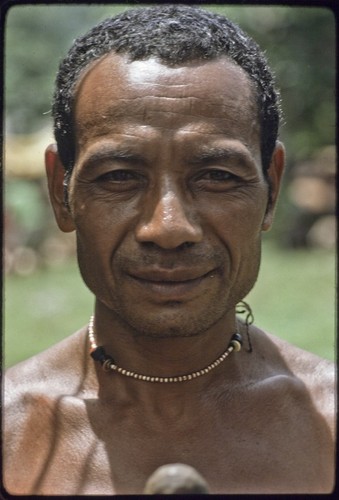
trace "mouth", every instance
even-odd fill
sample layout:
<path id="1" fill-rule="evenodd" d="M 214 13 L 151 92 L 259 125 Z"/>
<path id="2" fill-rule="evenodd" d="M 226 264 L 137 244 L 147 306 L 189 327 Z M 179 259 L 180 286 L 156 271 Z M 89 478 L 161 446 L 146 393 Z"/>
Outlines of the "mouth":
<path id="1" fill-rule="evenodd" d="M 200 285 L 208 280 L 211 280 L 216 274 L 214 269 L 202 274 L 203 273 L 194 270 L 184 269 L 178 269 L 174 270 L 153 270 L 134 273 L 129 275 L 132 280 L 146 291 L 154 294 L 160 299 L 164 298 L 168 300 L 175 301 L 183 299 L 197 290 Z"/>

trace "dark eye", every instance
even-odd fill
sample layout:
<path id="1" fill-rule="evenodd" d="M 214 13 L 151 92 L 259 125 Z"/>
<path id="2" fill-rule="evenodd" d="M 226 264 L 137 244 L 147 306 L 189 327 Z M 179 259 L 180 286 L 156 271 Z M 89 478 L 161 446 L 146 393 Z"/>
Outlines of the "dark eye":
<path id="1" fill-rule="evenodd" d="M 198 190 L 216 192 L 224 192 L 233 189 L 239 185 L 240 178 L 235 175 L 227 170 L 220 168 L 210 168 L 199 172 L 195 178 L 195 185 Z"/>
<path id="2" fill-rule="evenodd" d="M 142 189 L 147 185 L 147 178 L 143 175 L 135 170 L 125 169 L 115 169 L 103 174 L 97 178 L 96 182 L 98 186 L 102 189 L 112 192 L 119 192 L 121 193 L 126 192 L 133 193 L 138 192 Z"/>
<path id="3" fill-rule="evenodd" d="M 198 180 L 203 180 L 215 182 L 224 182 L 228 181 L 233 180 L 236 178 L 234 175 L 227 171 L 219 169 L 211 169 L 204 172 L 204 173 L 199 176 Z"/>
<path id="4" fill-rule="evenodd" d="M 138 174 L 132 171 L 124 169 L 118 169 L 106 173 L 100 176 L 98 179 L 101 182 L 114 182 L 118 183 L 132 181 L 138 181 L 140 177 Z"/>

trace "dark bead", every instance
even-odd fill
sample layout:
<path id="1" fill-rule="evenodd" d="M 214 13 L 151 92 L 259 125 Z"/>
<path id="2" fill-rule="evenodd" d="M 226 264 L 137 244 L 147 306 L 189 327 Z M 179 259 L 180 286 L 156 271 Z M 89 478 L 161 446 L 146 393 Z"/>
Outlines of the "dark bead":
<path id="1" fill-rule="evenodd" d="M 231 341 L 234 340 L 236 340 L 238 342 L 242 345 L 243 342 L 241 334 L 237 333 L 233 334 Z"/>
<path id="2" fill-rule="evenodd" d="M 110 360 L 113 361 L 113 358 L 110 356 L 106 354 L 105 350 L 102 346 L 98 346 L 91 354 L 92 358 L 96 361 L 99 361 L 102 365 L 106 360 Z"/>

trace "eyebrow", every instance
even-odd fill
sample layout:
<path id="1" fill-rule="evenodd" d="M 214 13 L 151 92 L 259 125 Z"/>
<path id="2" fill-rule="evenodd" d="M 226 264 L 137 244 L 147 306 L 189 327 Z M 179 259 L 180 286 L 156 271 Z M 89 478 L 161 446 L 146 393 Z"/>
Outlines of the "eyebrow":
<path id="1" fill-rule="evenodd" d="M 89 168 L 93 167 L 97 164 L 107 161 L 111 161 L 118 160 L 123 162 L 140 163 L 145 163 L 145 160 L 142 156 L 128 148 L 115 148 L 111 147 L 104 147 L 98 150 L 88 154 L 83 160 L 83 164 L 85 168 Z"/>
<path id="2" fill-rule="evenodd" d="M 213 147 L 203 147 L 195 154 L 190 158 L 190 163 L 195 164 L 217 161 L 227 161 L 234 160 L 238 163 L 244 165 L 250 166 L 254 163 L 254 159 L 248 150 L 241 150 L 235 149 L 228 147 Z"/>

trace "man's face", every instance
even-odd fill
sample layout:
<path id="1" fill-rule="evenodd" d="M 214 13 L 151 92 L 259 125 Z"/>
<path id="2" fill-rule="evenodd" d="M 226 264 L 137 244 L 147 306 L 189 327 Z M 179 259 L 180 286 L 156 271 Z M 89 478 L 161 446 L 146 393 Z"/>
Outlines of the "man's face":
<path id="1" fill-rule="evenodd" d="M 77 151 L 76 161 L 70 184 L 70 205 L 77 236 L 79 266 L 84 280 L 100 302 L 106 306 L 120 323 L 140 334 L 155 336 L 180 336 L 195 335 L 217 324 L 224 325 L 237 303 L 247 294 L 256 280 L 260 259 L 260 240 L 268 199 L 268 188 L 261 169 L 259 126 L 251 86 L 244 71 L 226 58 L 172 68 L 153 60 L 129 62 L 125 57 L 111 53 L 95 63 L 78 84 L 75 114 Z"/>

